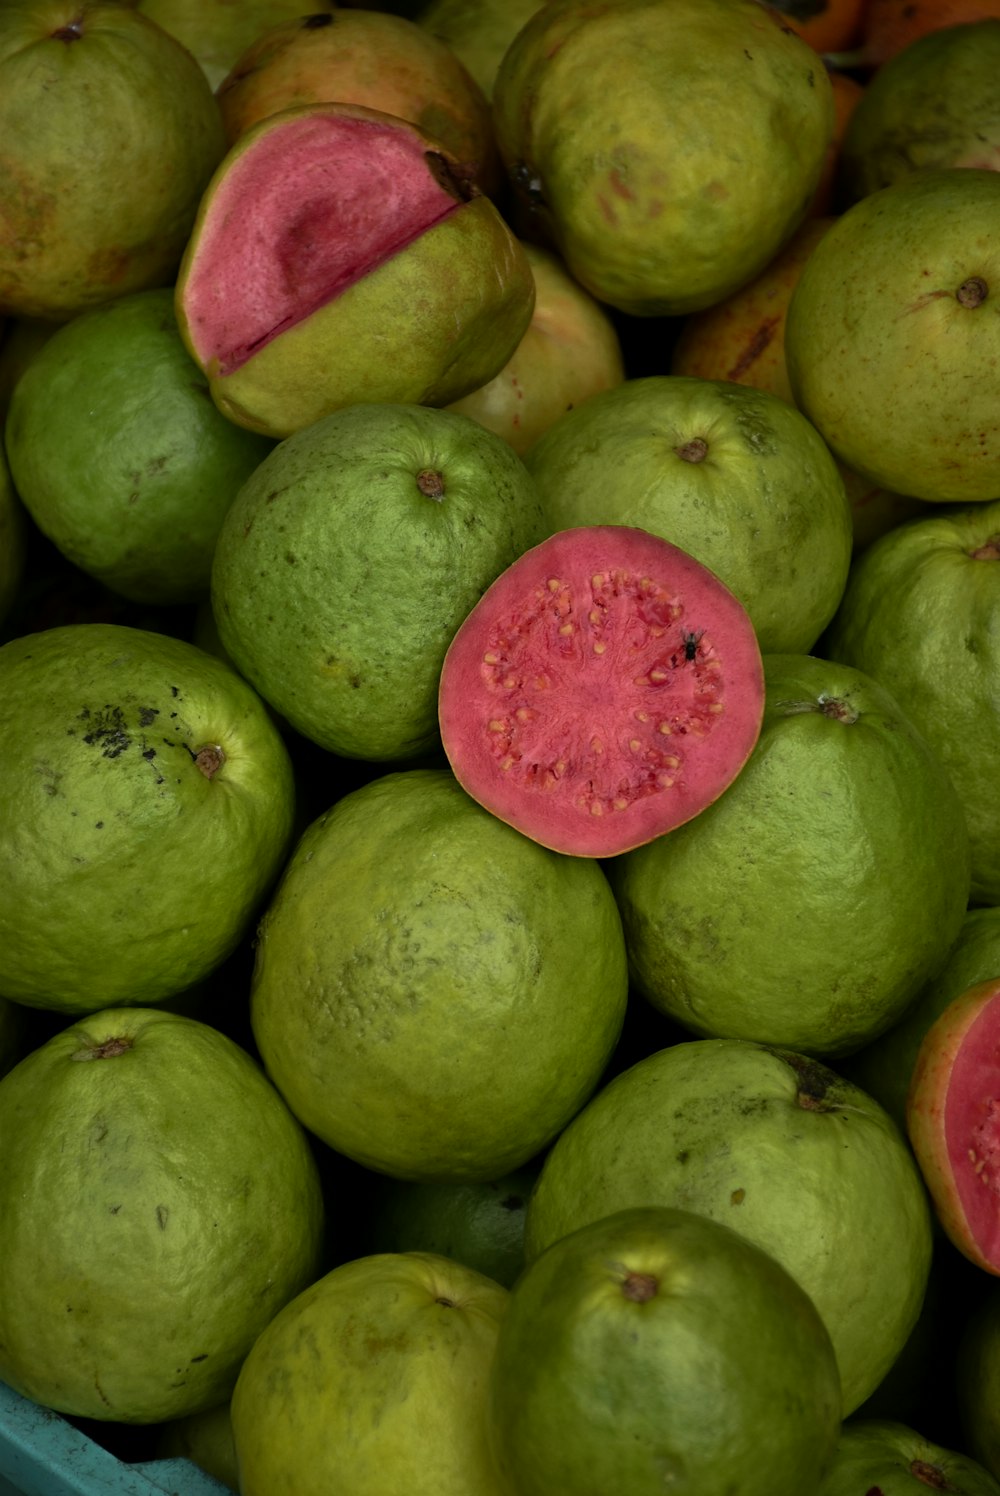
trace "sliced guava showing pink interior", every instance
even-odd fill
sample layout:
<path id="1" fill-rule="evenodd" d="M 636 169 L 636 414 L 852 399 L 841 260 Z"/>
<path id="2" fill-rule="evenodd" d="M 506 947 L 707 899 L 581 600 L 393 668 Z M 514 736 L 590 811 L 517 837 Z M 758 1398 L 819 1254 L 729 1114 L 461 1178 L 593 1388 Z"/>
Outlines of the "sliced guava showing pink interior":
<path id="1" fill-rule="evenodd" d="M 288 327 L 302 321 L 455 210 L 474 193 L 441 150 L 409 123 L 357 105 L 305 106 L 267 119 L 232 149 L 206 190 L 182 275 L 182 313 L 196 358 L 214 373 L 229 374 Z"/>
<path id="2" fill-rule="evenodd" d="M 957 1248 L 972 1261 L 989 1272 L 1000 1276 L 1000 983 L 999 979 L 977 983 L 951 1002 L 925 1035 L 914 1067 L 907 1104 L 907 1126 L 913 1149 L 943 1229 Z"/>
<path id="3" fill-rule="evenodd" d="M 550 849 L 581 856 L 610 857 L 651 840 L 697 815 L 732 783 L 759 737 L 765 697 L 760 648 L 745 608 L 715 574 L 680 548 L 640 528 L 596 525 L 561 530 L 521 556 L 492 584 L 459 628 L 446 654 L 438 690 L 441 740 L 453 772 L 467 792 L 494 815 Z"/>

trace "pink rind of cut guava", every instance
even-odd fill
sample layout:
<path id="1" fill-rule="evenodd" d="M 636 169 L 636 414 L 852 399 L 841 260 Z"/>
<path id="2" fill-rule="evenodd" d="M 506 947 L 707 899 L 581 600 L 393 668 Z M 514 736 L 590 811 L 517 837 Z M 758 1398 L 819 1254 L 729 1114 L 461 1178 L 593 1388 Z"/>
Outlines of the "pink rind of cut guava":
<path id="1" fill-rule="evenodd" d="M 745 764 L 760 734 L 765 698 L 762 661 L 755 633 L 744 607 L 715 574 L 689 554 L 650 532 L 629 526 L 581 526 L 558 532 L 521 556 L 492 584 L 458 629 L 445 657 L 438 691 L 441 741 L 455 777 L 470 796 L 499 818 L 551 850 L 586 857 L 608 858 L 643 844 L 696 816 L 722 793 Z"/>
<path id="2" fill-rule="evenodd" d="M 953 1245 L 968 1259 L 987 1272 L 1000 1277 L 1000 978 L 975 984 L 953 1001 L 925 1034 L 910 1082 L 906 1118 L 911 1144 L 940 1223 Z"/>
<path id="3" fill-rule="evenodd" d="M 194 357 L 213 377 L 232 373 L 288 328 L 304 320 L 458 208 L 475 190 L 462 188 L 450 174 L 450 162 L 415 126 L 361 106 L 302 106 L 263 120 L 231 149 L 205 192 L 179 285 L 180 314 Z"/>

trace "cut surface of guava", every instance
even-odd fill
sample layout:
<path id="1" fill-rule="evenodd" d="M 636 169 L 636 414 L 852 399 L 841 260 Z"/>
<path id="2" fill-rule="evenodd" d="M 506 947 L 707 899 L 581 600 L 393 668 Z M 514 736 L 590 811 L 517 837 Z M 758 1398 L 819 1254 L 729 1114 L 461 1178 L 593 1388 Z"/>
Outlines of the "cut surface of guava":
<path id="1" fill-rule="evenodd" d="M 304 107 L 264 121 L 231 151 L 208 190 L 183 291 L 183 315 L 198 360 L 218 374 L 229 374 L 284 330 L 304 319 L 458 208 L 470 193 L 453 177 L 447 156 L 432 149 L 429 139 L 407 124 L 371 110 Z"/>
<path id="2" fill-rule="evenodd" d="M 714 573 L 676 546 L 638 527 L 593 525 L 559 531 L 517 559 L 490 587 L 459 628 L 446 655 L 438 693 L 441 740 L 455 776 L 471 796 L 505 822 L 553 850 L 594 858 L 616 855 L 691 819 L 724 790 L 747 760 L 760 732 L 764 699 L 763 672 L 757 639 L 745 609 Z"/>
<path id="3" fill-rule="evenodd" d="M 979 1248 L 1000 1273 L 1000 1101 L 1000 989 L 973 1019 L 956 1051 L 945 1102 L 944 1121 L 949 1161 L 954 1174 L 957 1197 L 972 1235 Z"/>

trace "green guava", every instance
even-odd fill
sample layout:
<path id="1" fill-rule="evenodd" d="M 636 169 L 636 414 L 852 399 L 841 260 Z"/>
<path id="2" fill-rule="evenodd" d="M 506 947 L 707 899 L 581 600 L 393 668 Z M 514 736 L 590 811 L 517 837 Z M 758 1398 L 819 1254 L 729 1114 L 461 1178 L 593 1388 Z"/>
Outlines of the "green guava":
<path id="1" fill-rule="evenodd" d="M 0 10 L 0 312 L 61 321 L 81 310 L 134 290 L 172 284 L 202 193 L 226 146 L 219 109 L 203 71 L 183 46 L 130 5 L 110 0 L 6 0 Z"/>
<path id="2" fill-rule="evenodd" d="M 526 454 L 525 462 L 537 482 L 547 522 L 556 530 L 578 525 L 619 524 L 645 527 L 695 556 L 733 591 L 748 611 L 763 653 L 808 652 L 834 614 L 847 582 L 854 528 L 843 480 L 829 449 L 809 422 L 788 401 L 745 384 L 677 375 L 652 375 L 629 379 L 561 416 Z"/>
<path id="3" fill-rule="evenodd" d="M 832 88 L 815 51 L 756 0 L 611 0 L 596 7 L 588 0 L 551 0 L 524 23 L 504 54 L 493 88 L 494 122 L 500 152 L 531 238 L 545 237 L 559 250 L 573 275 L 599 300 L 633 316 L 677 316 L 714 303 L 762 270 L 803 220 L 821 176 L 833 125 Z"/>
<path id="4" fill-rule="evenodd" d="M 813 1300 L 834 1342 L 841 1379 L 844 1417 L 861 1404 L 893 1364 L 917 1320 L 929 1273 L 932 1250 L 931 1210 L 921 1176 L 903 1135 L 876 1101 L 813 1059 L 748 1041 L 708 1039 L 677 1043 L 643 1058 L 605 1084 L 557 1138 L 545 1157 L 528 1209 L 524 1245 L 528 1264 L 560 1237 L 617 1210 L 653 1204 L 694 1211 L 729 1226 L 780 1261 Z"/>
<path id="5" fill-rule="evenodd" d="M 872 545 L 853 565 L 842 601 L 820 646 L 829 657 L 865 672 L 887 688 L 942 761 L 961 801 L 969 829 L 972 860 L 971 901 L 984 904 L 1000 903 L 1000 810 L 994 790 L 1000 765 L 1000 644 L 996 636 L 997 609 L 1000 604 L 1000 499 L 937 512 L 894 528 Z"/>
<path id="6" fill-rule="evenodd" d="M 244 51 L 266 31 L 283 22 L 301 17 L 306 14 L 331 16 L 340 8 L 338 0 L 308 0 L 304 8 L 301 0 L 206 0 L 135 0 L 136 8 L 183 44 L 195 57 L 203 69 L 213 91 L 217 89 Z"/>
<path id="7" fill-rule="evenodd" d="M 203 194 L 176 281 L 176 311 L 182 336 L 221 410 L 238 424 L 280 439 L 306 427 L 330 412 L 359 402 L 446 405 L 490 380 L 512 355 L 531 320 L 535 286 L 523 246 L 469 173 L 437 140 L 403 119 L 356 104 L 322 103 L 285 109 L 250 128 L 230 147 Z"/>
<path id="8" fill-rule="evenodd" d="M 248 1354 L 232 1397 L 231 1412 L 242 1496 L 389 1496 L 509 1496 L 495 1468 L 488 1437 L 487 1394 L 489 1371 L 509 1291 L 490 1279 L 442 1256 L 420 1252 L 365 1255 L 335 1267 L 277 1314 Z"/>
<path id="9" fill-rule="evenodd" d="M 652 1205 L 611 1213 L 562 1237 L 532 1261 L 514 1287 L 500 1327 L 490 1381 L 490 1425 L 498 1464 L 519 1496 L 600 1496 L 615 1490 L 634 1496 L 702 1496 L 735 1491 L 742 1496 L 799 1496 L 816 1491 L 831 1460 L 841 1423 L 839 1376 L 830 1337 L 812 1301 L 776 1259 L 715 1219 L 687 1211 Z"/>
<path id="10" fill-rule="evenodd" d="M 493 85 L 504 54 L 525 22 L 542 8 L 542 0 L 428 0 L 415 15 L 416 22 L 447 44 L 475 79 L 488 99 L 493 98 Z"/>
<path id="11" fill-rule="evenodd" d="M 608 312 L 572 278 L 556 254 L 527 242 L 523 245 L 533 274 L 536 295 L 531 322 L 511 358 L 492 380 L 448 407 L 473 418 L 502 437 L 521 455 L 527 453 L 555 420 L 599 392 L 621 385 L 625 377 L 624 358 L 619 334 Z"/>
<path id="12" fill-rule="evenodd" d="M 832 1057 L 858 1049 L 899 1021 L 924 984 L 942 968 L 964 920 L 969 894 L 969 838 L 961 803 L 941 763 L 886 689 L 857 670 L 808 655 L 765 655 L 766 706 L 759 741 L 733 785 L 693 823 L 615 860 L 608 868 L 624 923 L 633 983 L 652 1004 L 698 1035 L 751 1039 Z"/>
<path id="13" fill-rule="evenodd" d="M 832 1464 L 818 1491 L 819 1496 L 925 1496 L 930 1492 L 954 1493 L 958 1496 L 1000 1496 L 1000 1485 L 981 1464 L 960 1451 L 944 1448 L 902 1423 L 886 1420 L 857 1419 L 844 1424 Z"/>
<path id="14" fill-rule="evenodd" d="M 1000 17 L 938 28 L 917 39 L 872 73 L 852 114 L 841 143 L 837 169 L 838 195 L 842 208 L 915 172 L 939 168 L 1000 168 L 1000 109 L 994 84 L 1000 64 Z"/>
<path id="15" fill-rule="evenodd" d="M 0 1377 L 22 1395 L 72 1416 L 146 1425 L 216 1406 L 229 1396 L 249 1347 L 281 1307 L 320 1274 L 325 1212 L 317 1169 L 307 1138 L 255 1061 L 237 1044 L 206 1024 L 155 1009 L 106 1009 L 57 1032 L 0 1080 L 0 1277 Z"/>
<path id="16" fill-rule="evenodd" d="M 1000 906 L 974 906 L 967 911 L 955 941 L 938 976 L 924 985 L 902 1017 L 885 1033 L 846 1059 L 841 1066 L 846 1076 L 874 1096 L 904 1130 L 907 1093 L 919 1049 L 929 1028 L 955 998 L 979 982 L 1000 977 Z"/>
<path id="17" fill-rule="evenodd" d="M 964 1446 L 972 1457 L 980 1462 L 1000 1481 L 1000 1283 L 990 1276 L 984 1279 L 984 1286 L 975 1306 L 964 1322 L 955 1363 L 955 1378 Z"/>
<path id="18" fill-rule="evenodd" d="M 537 1161 L 494 1180 L 463 1183 L 411 1182 L 376 1176 L 367 1204 L 368 1220 L 364 1236 L 370 1252 L 413 1251 L 435 1252 L 467 1265 L 510 1288 L 524 1265 L 523 1237 L 527 1202 L 539 1170 Z"/>
<path id="19" fill-rule="evenodd" d="M 803 269 L 789 303 L 785 327 L 786 368 L 795 401 L 840 460 L 878 487 L 934 503 L 994 500 L 1000 490 L 1000 412 L 993 397 L 993 371 L 1000 356 L 1000 325 L 992 293 L 1000 282 L 1000 172 L 945 168 L 918 172 L 861 199 L 841 214 L 817 245 Z"/>
<path id="20" fill-rule="evenodd" d="M 121 1004 L 152 1004 L 183 991 L 220 964 L 245 936 L 288 851 L 293 828 L 294 784 L 289 753 L 258 695 L 232 669 L 182 640 L 120 624 L 68 624 L 13 639 L 0 648 L 0 973 L 0 994 L 31 1006 L 78 1014 Z"/>
<path id="21" fill-rule="evenodd" d="M 582 1106 L 597 1085 L 621 1030 L 627 995 L 626 957 L 617 908 L 599 864 L 550 852 L 496 819 L 469 798 L 446 769 L 412 769 L 380 777 L 347 794 L 307 829 L 292 854 L 258 930 L 251 996 L 252 1032 L 268 1072 L 298 1118 L 330 1147 L 364 1165 L 404 1180 L 492 1181 L 532 1160 Z"/>
<path id="22" fill-rule="evenodd" d="M 40 530 L 79 568 L 133 601 L 187 604 L 208 595 L 213 551 L 222 520 L 240 487 L 275 444 L 226 420 L 210 397 L 207 379 L 192 365 L 177 328 L 170 287 L 136 292 L 79 315 L 60 328 L 32 358 L 13 391 L 4 432 L 7 455 L 18 494 Z"/>
<path id="23" fill-rule="evenodd" d="M 450 643 L 440 675 L 439 716 L 442 745 L 457 778 L 471 796 L 497 817 L 548 848 L 577 857 L 612 857 L 660 836 L 701 813 L 738 776 L 758 736 L 763 704 L 761 656 L 747 611 L 723 583 L 691 555 L 646 530 L 622 525 L 585 525 L 556 532 L 511 563 L 476 603 Z"/>
<path id="24" fill-rule="evenodd" d="M 545 533 L 535 484 L 509 445 L 468 417 L 427 407 L 363 403 L 334 413 L 277 446 L 244 484 L 220 528 L 212 577 L 212 606 L 223 648 L 266 700 L 307 738 L 345 757 L 374 761 L 407 760 L 438 747 L 437 690 L 444 655 L 460 623 L 494 577 Z"/>

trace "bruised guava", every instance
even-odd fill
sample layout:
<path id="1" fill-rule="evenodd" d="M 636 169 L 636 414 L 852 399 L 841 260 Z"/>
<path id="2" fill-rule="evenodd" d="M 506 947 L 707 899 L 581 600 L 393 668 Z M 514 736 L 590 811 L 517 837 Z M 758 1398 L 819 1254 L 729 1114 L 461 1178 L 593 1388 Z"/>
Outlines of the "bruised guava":
<path id="1" fill-rule="evenodd" d="M 1000 1093 L 997 1081 L 996 1053 L 1000 1047 L 1000 978 L 976 983 L 952 1001 L 926 1033 L 913 1070 L 906 1106 L 907 1131 L 941 1225 L 956 1248 L 985 1271 L 1000 1276 L 1000 1177 Z"/>
<path id="2" fill-rule="evenodd" d="M 281 439 L 344 405 L 393 401 L 443 406 L 492 379 L 513 353 L 531 320 L 535 286 L 524 250 L 497 210 L 435 139 L 404 120 L 360 105 L 319 104 L 283 110 L 252 127 L 231 147 L 204 194 L 176 284 L 176 315 L 190 353 L 207 375 L 214 400 L 232 421 Z"/>
<path id="3" fill-rule="evenodd" d="M 753 627 L 744 608 L 716 575 L 686 552 L 650 532 L 632 526 L 590 525 L 558 531 L 524 554 L 499 576 L 464 620 L 445 655 L 439 694 L 440 739 L 456 777 L 471 796 L 501 819 L 550 849 L 581 856 L 608 857 L 644 843 L 697 815 L 729 785 L 751 753 L 761 726 L 764 695 L 762 661 Z"/>

